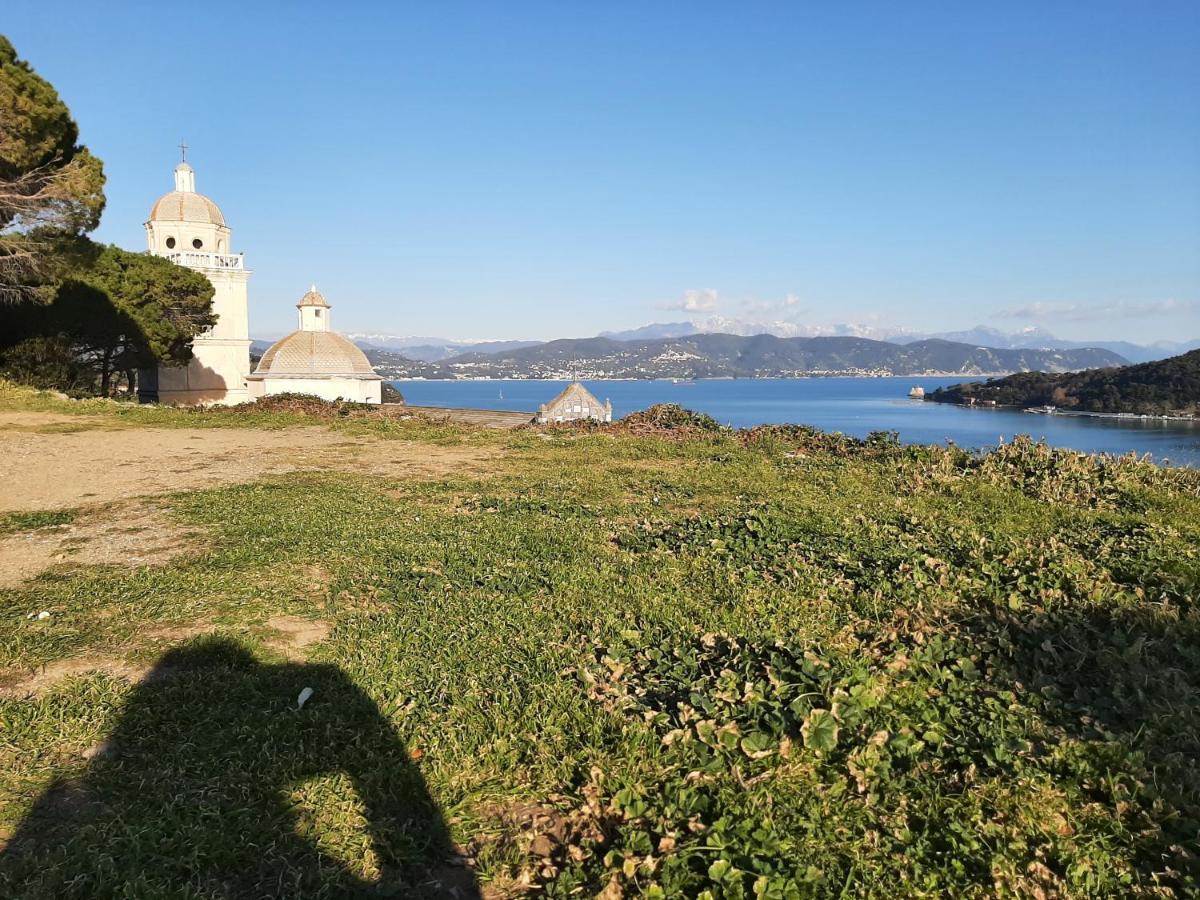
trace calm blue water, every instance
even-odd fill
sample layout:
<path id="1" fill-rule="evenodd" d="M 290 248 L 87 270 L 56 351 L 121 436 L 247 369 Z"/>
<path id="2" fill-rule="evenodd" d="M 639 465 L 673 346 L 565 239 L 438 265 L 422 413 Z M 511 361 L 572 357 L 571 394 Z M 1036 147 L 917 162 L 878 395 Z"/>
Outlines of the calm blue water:
<path id="1" fill-rule="evenodd" d="M 612 399 L 615 419 L 656 403 L 674 403 L 712 416 L 724 424 L 741 427 L 767 423 L 798 423 L 861 437 L 872 431 L 898 431 L 902 441 L 914 443 L 945 443 L 948 439 L 966 448 L 988 447 L 1017 434 L 1029 434 L 1053 445 L 1092 452 L 1151 454 L 1156 460 L 1179 465 L 1200 466 L 1200 427 L 1181 423 L 1121 421 L 1031 415 L 1017 411 L 975 409 L 909 400 L 908 389 L 919 384 L 928 390 L 964 380 L 960 378 L 815 378 L 799 379 L 710 380 L 676 384 L 669 381 L 590 381 L 584 383 L 601 400 Z M 408 402 L 417 405 L 532 411 L 553 397 L 566 382 L 535 380 L 405 381 L 395 383 Z"/>

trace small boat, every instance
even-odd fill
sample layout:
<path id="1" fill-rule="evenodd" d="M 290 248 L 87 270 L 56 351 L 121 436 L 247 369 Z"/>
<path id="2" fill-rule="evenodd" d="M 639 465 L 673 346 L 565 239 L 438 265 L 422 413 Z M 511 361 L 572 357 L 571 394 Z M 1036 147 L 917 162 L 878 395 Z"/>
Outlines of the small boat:
<path id="1" fill-rule="evenodd" d="M 909 397 L 913 399 L 924 399 L 925 395 L 925 391 L 923 387 L 918 385 L 911 388 L 908 394 Z"/>

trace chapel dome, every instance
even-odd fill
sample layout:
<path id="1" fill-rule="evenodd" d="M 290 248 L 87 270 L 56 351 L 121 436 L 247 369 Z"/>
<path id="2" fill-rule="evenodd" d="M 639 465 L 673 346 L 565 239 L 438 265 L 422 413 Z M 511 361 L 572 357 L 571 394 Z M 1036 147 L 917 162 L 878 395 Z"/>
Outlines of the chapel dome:
<path id="1" fill-rule="evenodd" d="M 149 217 L 151 221 L 176 221 L 194 223 L 202 223 L 223 226 L 225 221 L 219 208 L 213 201 L 201 194 L 193 192 L 172 191 L 159 198 L 152 207 Z"/>
<path id="2" fill-rule="evenodd" d="M 150 221 L 172 221 L 207 224 L 222 226 L 226 224 L 219 207 L 207 197 L 195 191 L 195 172 L 189 164 L 182 162 L 175 168 L 175 179 L 176 189 L 160 197 L 151 208 Z"/>
<path id="3" fill-rule="evenodd" d="M 302 376 L 321 375 L 354 375 L 377 376 L 363 351 L 346 338 L 334 332 L 300 330 L 292 333 L 276 342 L 265 352 L 256 369 L 254 374 Z"/>

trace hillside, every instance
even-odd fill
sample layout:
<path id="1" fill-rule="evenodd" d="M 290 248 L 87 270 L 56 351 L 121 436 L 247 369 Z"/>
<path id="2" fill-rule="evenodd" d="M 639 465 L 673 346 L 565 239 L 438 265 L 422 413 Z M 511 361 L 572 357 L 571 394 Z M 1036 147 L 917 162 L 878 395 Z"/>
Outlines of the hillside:
<path id="1" fill-rule="evenodd" d="M 1118 365 L 1126 361 L 1109 351 L 1095 349 L 1067 350 L 995 349 L 932 339 L 902 345 L 854 337 L 779 338 L 769 335 L 697 334 L 663 339 L 618 341 L 610 338 L 566 339 L 494 354 L 467 353 L 442 362 L 447 373 L 458 377 L 475 376 L 524 378 L 561 377 L 574 369 L 587 378 L 691 378 L 789 376 L 812 374 L 863 374 L 918 375 L 930 373 L 983 374 L 1033 370 L 1065 371 L 1077 368 Z"/>
<path id="2" fill-rule="evenodd" d="M 970 382 L 934 391 L 926 396 L 926 400 L 962 404 L 981 403 L 1019 407 L 1054 406 L 1067 411 L 1148 415 L 1200 415 L 1200 349 L 1168 359 L 1134 365 L 1059 374 L 1031 371 L 982 382 Z"/>
<path id="3" fill-rule="evenodd" d="M 63 402 L 0 384 L 0 724 L 0 896 L 36 900 L 106 896 L 557 897 L 1197 896 L 1200 881 L 1195 839 L 1200 803 L 1200 474 L 1127 459 L 1094 458 L 1019 441 L 984 456 L 944 447 L 901 447 L 882 434 L 863 442 L 787 425 L 733 433 L 694 416 L 661 413 L 599 429 L 485 430 L 284 398 L 246 409 L 168 409 L 103 402 Z"/>

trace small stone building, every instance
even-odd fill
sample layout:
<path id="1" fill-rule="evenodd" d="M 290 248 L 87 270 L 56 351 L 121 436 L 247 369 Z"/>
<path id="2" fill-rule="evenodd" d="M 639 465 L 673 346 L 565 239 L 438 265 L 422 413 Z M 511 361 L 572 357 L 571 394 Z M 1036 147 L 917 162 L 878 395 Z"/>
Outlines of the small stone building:
<path id="1" fill-rule="evenodd" d="M 537 422 L 541 424 L 591 419 L 603 422 L 612 422 L 612 403 L 607 400 L 603 404 L 579 382 L 573 382 L 548 403 L 540 406 L 537 415 Z"/>

